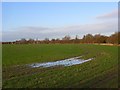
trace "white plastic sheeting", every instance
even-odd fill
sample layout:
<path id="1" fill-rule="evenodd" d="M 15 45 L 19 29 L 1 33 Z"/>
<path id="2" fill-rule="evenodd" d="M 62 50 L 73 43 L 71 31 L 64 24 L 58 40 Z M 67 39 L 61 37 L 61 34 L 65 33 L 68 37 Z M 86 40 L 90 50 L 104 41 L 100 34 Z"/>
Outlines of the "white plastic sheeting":
<path id="1" fill-rule="evenodd" d="M 59 66 L 63 65 L 61 66 L 69 66 L 85 63 L 83 62 L 87 62 L 93 59 L 94 58 L 90 58 L 86 60 L 82 59 L 79 58 L 82 56 L 78 56 L 80 57 L 77 57 L 66 59 L 53 62 L 37 63 L 31 64 L 29 65 L 34 68 L 39 67 L 48 67 Z"/>

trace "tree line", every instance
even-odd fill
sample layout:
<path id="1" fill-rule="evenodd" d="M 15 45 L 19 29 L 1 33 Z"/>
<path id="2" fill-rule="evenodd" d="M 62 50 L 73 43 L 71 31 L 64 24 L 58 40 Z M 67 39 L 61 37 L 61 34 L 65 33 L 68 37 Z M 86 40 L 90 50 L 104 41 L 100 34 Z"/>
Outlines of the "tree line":
<path id="1" fill-rule="evenodd" d="M 48 38 L 43 39 L 45 40 L 37 40 L 31 39 L 31 38 L 27 40 L 24 38 L 20 39 L 22 40 L 18 40 L 11 42 L 2 42 L 2 44 L 49 44 L 53 43 L 54 44 L 58 43 L 62 44 L 69 43 L 90 43 L 88 44 L 92 43 L 90 44 L 95 43 L 99 43 L 97 44 L 103 43 L 118 44 L 120 44 L 120 32 L 115 32 L 115 33 L 109 36 L 107 36 L 99 34 L 91 35 L 93 34 L 88 34 L 84 35 L 82 39 L 78 38 L 78 35 L 75 35 L 77 36 L 73 39 L 71 39 L 70 35 L 67 35 L 62 38 L 63 39 L 56 38 L 58 39 L 51 39 L 51 40 Z"/>

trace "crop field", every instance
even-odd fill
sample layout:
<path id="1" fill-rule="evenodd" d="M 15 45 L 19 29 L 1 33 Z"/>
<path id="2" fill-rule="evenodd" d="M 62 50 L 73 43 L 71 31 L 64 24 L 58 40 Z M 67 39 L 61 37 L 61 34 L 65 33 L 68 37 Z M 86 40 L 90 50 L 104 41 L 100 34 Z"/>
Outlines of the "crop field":
<path id="1" fill-rule="evenodd" d="M 3 79 L 2 83 L 2 87 L 5 88 L 117 88 L 118 86 L 118 46 L 95 45 L 89 44 L 15 44 L 4 44 L 2 47 L 2 66 L 3 64 L 2 71 L 2 79 Z M 68 58 L 75 57 L 77 56 L 82 56 L 83 59 L 94 58 L 94 59 L 88 62 L 81 64 L 70 66 L 58 66 L 46 68 L 39 67 L 37 68 L 32 68 L 28 66 L 28 64 L 39 63 L 55 61 L 62 60 Z"/>

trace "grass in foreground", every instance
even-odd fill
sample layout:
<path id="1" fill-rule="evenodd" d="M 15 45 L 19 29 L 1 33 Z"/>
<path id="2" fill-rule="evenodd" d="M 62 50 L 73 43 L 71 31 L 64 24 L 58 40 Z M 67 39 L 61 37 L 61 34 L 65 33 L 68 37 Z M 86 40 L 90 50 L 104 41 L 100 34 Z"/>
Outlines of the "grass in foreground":
<path id="1" fill-rule="evenodd" d="M 23 88 L 30 87 L 43 87 L 41 88 L 50 87 L 57 87 L 55 88 L 62 87 L 73 87 L 82 88 L 91 87 L 89 88 L 96 87 L 104 88 L 106 87 L 110 88 L 114 88 L 118 86 L 118 75 L 117 71 L 118 65 L 118 47 L 116 46 L 105 46 L 97 45 L 77 44 L 62 44 L 64 45 L 58 44 L 44 44 L 40 45 L 34 44 L 28 45 L 3 45 L 3 88 L 10 87 L 15 88 L 13 87 L 20 88 L 25 87 Z M 80 65 L 78 65 L 67 67 L 57 66 L 59 67 L 45 68 L 31 68 L 24 65 L 26 64 L 38 62 L 42 62 L 53 61 L 72 57 L 77 56 L 81 56 L 82 54 L 84 59 L 95 57 L 94 58 L 96 59 L 93 60 Z"/>

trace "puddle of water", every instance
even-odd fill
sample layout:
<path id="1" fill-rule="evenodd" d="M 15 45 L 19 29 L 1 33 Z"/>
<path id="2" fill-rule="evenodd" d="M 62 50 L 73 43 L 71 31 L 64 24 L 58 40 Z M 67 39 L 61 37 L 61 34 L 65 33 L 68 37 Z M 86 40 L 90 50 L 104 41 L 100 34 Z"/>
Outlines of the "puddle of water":
<path id="1" fill-rule="evenodd" d="M 94 58 L 90 58 L 86 60 L 82 59 L 80 59 L 81 56 L 77 57 L 75 57 L 67 59 L 57 61 L 53 62 L 39 63 L 30 64 L 30 65 L 32 68 L 41 67 L 47 67 L 60 66 L 60 65 L 65 66 L 69 66 L 85 63 L 83 62 L 87 62 L 93 59 Z"/>

